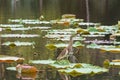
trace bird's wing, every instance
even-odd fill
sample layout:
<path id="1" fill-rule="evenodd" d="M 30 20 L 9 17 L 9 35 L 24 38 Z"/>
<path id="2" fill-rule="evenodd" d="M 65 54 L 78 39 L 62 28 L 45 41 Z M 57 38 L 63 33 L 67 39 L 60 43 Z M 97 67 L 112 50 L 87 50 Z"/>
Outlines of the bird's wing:
<path id="1" fill-rule="evenodd" d="M 65 57 L 67 57 L 65 56 L 69 53 L 68 52 L 67 48 L 64 48 L 60 54 L 58 55 L 57 59 L 59 60 Z"/>

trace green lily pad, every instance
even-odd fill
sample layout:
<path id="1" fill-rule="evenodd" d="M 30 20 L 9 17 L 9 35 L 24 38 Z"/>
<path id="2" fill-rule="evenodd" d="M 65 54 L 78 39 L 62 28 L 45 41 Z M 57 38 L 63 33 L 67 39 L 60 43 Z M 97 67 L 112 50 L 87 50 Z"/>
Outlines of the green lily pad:
<path id="1" fill-rule="evenodd" d="M 81 47 L 85 45 L 81 44 L 79 41 L 77 41 L 72 45 L 75 47 Z"/>
<path id="2" fill-rule="evenodd" d="M 92 43 L 89 45 L 87 45 L 87 48 L 99 48 L 99 47 L 96 43 Z"/>
<path id="3" fill-rule="evenodd" d="M 40 35 L 34 34 L 2 34 L 1 37 L 7 38 L 5 37 L 9 38 L 7 37 L 13 37 L 24 38 L 37 37 L 41 36 Z"/>
<path id="4" fill-rule="evenodd" d="M 54 64 L 63 65 L 69 65 L 70 64 L 69 60 L 57 60 L 59 61 L 55 61 Z"/>
<path id="5" fill-rule="evenodd" d="M 51 64 L 55 62 L 54 60 L 30 60 L 29 63 L 36 64 Z"/>
<path id="6" fill-rule="evenodd" d="M 0 24 L 0 27 L 5 28 L 12 28 L 23 27 L 25 25 L 17 24 Z"/>
<path id="7" fill-rule="evenodd" d="M 21 41 L 9 42 L 10 41 L 2 43 L 2 45 L 9 46 L 9 47 L 22 46 L 31 46 L 32 44 L 32 46 L 36 43 L 32 42 L 19 42 Z"/>
<path id="8" fill-rule="evenodd" d="M 55 50 L 56 48 L 57 47 L 53 44 L 47 44 L 45 45 L 47 49 L 51 50 Z"/>
<path id="9" fill-rule="evenodd" d="M 110 62 L 109 66 L 110 65 L 112 67 L 120 67 L 120 62 Z"/>
<path id="10" fill-rule="evenodd" d="M 80 63 L 71 63 L 67 60 L 57 60 L 59 61 L 55 61 L 52 65 L 51 63 L 50 66 L 57 69 L 60 69 L 63 68 L 61 69 L 65 68 L 63 69 L 68 68 L 78 68 L 82 67 L 82 64 Z"/>
<path id="11" fill-rule="evenodd" d="M 93 27 L 89 27 L 88 30 L 90 32 L 98 32 L 98 30 L 97 29 Z"/>
<path id="12" fill-rule="evenodd" d="M 17 67 L 8 67 L 5 69 L 12 71 L 17 71 L 16 68 Z"/>
<path id="13" fill-rule="evenodd" d="M 103 68 L 95 66 L 90 66 L 92 67 L 83 68 L 85 67 L 77 68 L 70 68 L 57 70 L 61 73 L 70 75 L 74 77 L 82 75 L 87 75 L 85 74 L 93 75 L 102 73 L 107 72 L 108 72 L 108 69 Z"/>

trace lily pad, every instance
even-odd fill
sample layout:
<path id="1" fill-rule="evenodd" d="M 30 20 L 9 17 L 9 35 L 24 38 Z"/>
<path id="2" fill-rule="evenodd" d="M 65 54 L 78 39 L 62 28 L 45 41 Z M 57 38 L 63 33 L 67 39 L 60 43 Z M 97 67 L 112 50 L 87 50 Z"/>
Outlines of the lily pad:
<path id="1" fill-rule="evenodd" d="M 59 69 L 71 68 L 78 67 L 76 68 L 80 67 L 78 68 L 82 67 L 82 64 L 78 63 L 71 63 L 67 60 L 60 60 L 56 61 L 52 64 L 49 65 L 54 68 Z"/>
<path id="2" fill-rule="evenodd" d="M 120 62 L 110 62 L 110 66 L 115 67 L 120 67 Z"/>
<path id="3" fill-rule="evenodd" d="M 88 30 L 90 32 L 98 32 L 98 30 L 97 29 L 93 27 L 89 27 Z"/>
<path id="4" fill-rule="evenodd" d="M 61 73 L 70 75 L 74 77 L 82 75 L 86 75 L 87 74 L 91 75 L 92 74 L 93 75 L 102 73 L 107 72 L 108 72 L 108 69 L 97 67 L 93 66 L 93 67 L 88 68 L 90 67 L 86 68 L 76 68 L 70 69 L 72 68 L 64 69 L 57 70 Z"/>
<path id="5" fill-rule="evenodd" d="M 0 27 L 5 28 L 13 28 L 20 27 L 24 27 L 24 25 L 20 24 L 0 24 Z"/>
<path id="6" fill-rule="evenodd" d="M 16 68 L 17 67 L 8 67 L 5 69 L 12 71 L 17 71 Z"/>
<path id="7" fill-rule="evenodd" d="M 21 41 L 9 42 L 10 41 L 2 43 L 2 45 L 13 47 L 18 46 L 30 46 L 35 44 L 35 42 L 19 42 Z"/>
<path id="8" fill-rule="evenodd" d="M 75 47 L 83 47 L 84 45 L 78 41 L 77 41 L 72 45 Z"/>
<path id="9" fill-rule="evenodd" d="M 92 43 L 89 45 L 87 45 L 87 48 L 99 48 L 99 47 L 96 43 Z"/>
<path id="10" fill-rule="evenodd" d="M 51 50 L 55 50 L 56 48 L 57 47 L 53 44 L 47 44 L 45 45 L 47 49 Z"/>
<path id="11" fill-rule="evenodd" d="M 34 34 L 2 34 L 1 37 L 7 38 L 5 37 L 9 38 L 7 37 L 13 37 L 24 38 L 37 37 L 41 36 L 40 35 Z"/>
<path id="12" fill-rule="evenodd" d="M 51 64 L 55 62 L 54 60 L 30 60 L 29 63 L 36 64 Z"/>

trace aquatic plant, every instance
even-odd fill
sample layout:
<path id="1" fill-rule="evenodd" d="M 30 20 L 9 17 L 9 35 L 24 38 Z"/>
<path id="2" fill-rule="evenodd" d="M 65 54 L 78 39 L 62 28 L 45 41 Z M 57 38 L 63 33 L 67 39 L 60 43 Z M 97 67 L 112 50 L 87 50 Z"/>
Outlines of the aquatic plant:
<path id="1" fill-rule="evenodd" d="M 57 47 L 53 44 L 47 44 L 45 45 L 47 49 L 51 50 L 55 50 L 56 48 Z"/>
<path id="2" fill-rule="evenodd" d="M 36 67 L 35 66 L 31 66 L 27 64 L 19 64 L 16 66 L 16 71 L 17 69 L 18 73 L 29 73 L 27 74 L 32 73 L 36 73 L 38 71 Z"/>

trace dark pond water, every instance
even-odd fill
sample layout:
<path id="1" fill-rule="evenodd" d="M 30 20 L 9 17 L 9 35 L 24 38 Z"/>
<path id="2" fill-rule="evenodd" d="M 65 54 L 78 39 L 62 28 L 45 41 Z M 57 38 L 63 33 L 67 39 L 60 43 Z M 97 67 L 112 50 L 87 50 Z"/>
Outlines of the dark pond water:
<path id="1" fill-rule="evenodd" d="M 88 0 L 89 2 L 88 9 L 89 7 L 89 17 L 87 14 L 86 4 L 85 0 L 0 0 L 0 23 L 8 23 L 8 19 L 14 18 L 13 19 L 19 18 L 26 19 L 39 19 L 40 15 L 44 15 L 44 16 L 46 20 L 62 18 L 61 17 L 62 14 L 70 13 L 75 14 L 77 18 L 84 19 L 86 22 L 88 16 L 90 22 L 95 22 L 99 23 L 106 25 L 112 25 L 117 24 L 117 23 L 120 18 L 120 0 Z M 4 46 L 1 47 L 1 54 L 5 54 L 17 56 L 22 56 L 26 57 L 26 62 L 30 59 L 43 59 L 54 58 L 53 54 L 55 53 L 51 52 L 45 48 L 45 43 L 46 45 L 47 41 L 46 39 L 41 37 L 29 38 L 11 38 L 7 37 L 9 38 L 3 38 L 2 37 L 1 42 L 10 41 L 25 41 L 34 42 L 38 45 L 30 46 L 23 46 L 19 47 L 11 48 Z M 73 77 L 69 80 L 119 80 L 120 78 L 120 77 L 115 75 L 113 76 L 110 75 L 112 74 L 102 74 L 104 75 L 91 76 Z M 40 72 L 35 80 L 62 80 L 58 74 L 58 73 L 54 72 L 50 72 L 48 69 L 48 72 Z M 81 57 L 81 56 L 85 57 L 84 59 L 80 58 L 80 61 L 83 62 L 90 63 L 92 62 L 93 63 L 101 66 L 104 59 L 103 55 L 101 55 L 101 57 L 103 60 L 97 58 L 100 56 L 98 56 L 94 58 L 90 58 L 90 55 L 86 49 L 81 52 L 81 53 L 86 51 L 86 54 L 80 54 L 82 55 L 77 57 Z M 9 80 L 19 80 L 21 79 L 17 79 L 14 71 L 9 72 L 7 73 L 6 74 L 6 79 Z M 29 31 L 23 32 L 25 31 L 16 32 L 19 33 L 37 34 L 41 36 L 45 33 L 43 33 L 39 30 L 31 30 L 33 31 Z M 97 50 L 93 52 L 92 52 L 92 50 L 89 52 L 94 53 L 97 53 L 98 51 Z M 17 33 L 15 32 L 2 32 L 5 33 Z M 109 58 L 111 58 L 110 55 Z M 91 62 L 89 61 L 90 59 L 91 61 Z M 114 58 L 116 57 L 115 55 Z"/>

